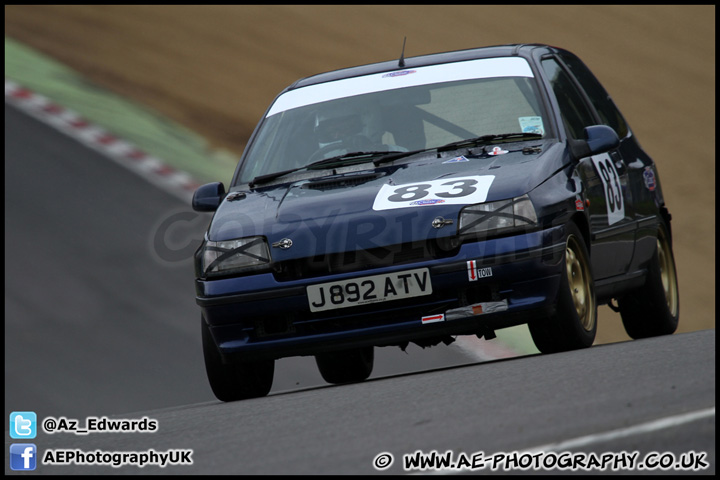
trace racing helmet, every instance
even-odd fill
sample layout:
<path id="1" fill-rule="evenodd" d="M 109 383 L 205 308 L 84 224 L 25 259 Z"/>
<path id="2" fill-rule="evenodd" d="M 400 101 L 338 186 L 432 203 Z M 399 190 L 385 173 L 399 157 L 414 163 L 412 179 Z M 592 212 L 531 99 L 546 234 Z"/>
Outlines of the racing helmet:
<path id="1" fill-rule="evenodd" d="M 362 134 L 364 127 L 363 117 L 360 113 L 344 112 L 322 112 L 317 114 L 314 131 L 316 138 L 321 145 L 325 145 L 349 139 L 355 136 Z"/>

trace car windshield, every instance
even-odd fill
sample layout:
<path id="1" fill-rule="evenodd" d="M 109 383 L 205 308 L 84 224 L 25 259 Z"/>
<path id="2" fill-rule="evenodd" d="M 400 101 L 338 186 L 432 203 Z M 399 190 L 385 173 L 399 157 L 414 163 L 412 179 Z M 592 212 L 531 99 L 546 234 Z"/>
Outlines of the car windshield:
<path id="1" fill-rule="evenodd" d="M 352 163 L 355 152 L 383 154 L 389 152 L 407 152 L 436 148 L 455 142 L 487 135 L 500 135 L 512 133 L 547 133 L 546 122 L 531 69 L 525 59 L 514 57 L 475 60 L 351 78 L 294 89 L 279 96 L 269 110 L 247 151 L 234 184 L 249 183 L 255 178 L 280 172 L 289 172 L 325 159 L 345 155 L 337 162 Z M 362 155 L 357 161 L 368 162 L 368 155 Z"/>

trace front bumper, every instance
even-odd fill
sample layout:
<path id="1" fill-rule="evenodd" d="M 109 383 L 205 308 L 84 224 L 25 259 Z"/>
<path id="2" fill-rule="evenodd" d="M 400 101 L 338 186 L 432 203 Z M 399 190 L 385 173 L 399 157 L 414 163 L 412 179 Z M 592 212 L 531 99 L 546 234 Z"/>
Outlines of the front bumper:
<path id="1" fill-rule="evenodd" d="M 477 334 L 524 323 L 553 311 L 564 266 L 561 262 L 564 248 L 564 226 L 513 236 L 463 244 L 455 257 L 419 262 L 355 272 L 280 282 L 270 273 L 232 278 L 196 281 L 197 302 L 220 350 L 226 356 L 238 355 L 246 359 L 278 358 L 365 346 L 403 345 L 409 342 L 429 342 L 452 335 Z M 308 305 L 307 286 L 371 275 L 416 269 L 428 267 L 432 284 L 432 295 L 312 313 Z"/>

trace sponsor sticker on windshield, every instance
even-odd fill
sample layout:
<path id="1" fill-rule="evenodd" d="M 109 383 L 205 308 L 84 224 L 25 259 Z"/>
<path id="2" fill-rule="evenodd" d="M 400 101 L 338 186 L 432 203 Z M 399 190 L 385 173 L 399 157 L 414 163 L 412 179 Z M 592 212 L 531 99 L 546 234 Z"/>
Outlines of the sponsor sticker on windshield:
<path id="1" fill-rule="evenodd" d="M 405 71 L 401 71 L 393 72 L 382 75 L 382 78 L 394 77 L 403 76 L 414 73 L 417 71 L 415 70 L 403 70 Z"/>
<path id="2" fill-rule="evenodd" d="M 520 117 L 518 118 L 522 134 L 523 133 L 536 133 L 542 135 L 544 134 L 544 125 L 543 127 L 542 117 L 538 116 L 528 116 L 524 117 Z"/>

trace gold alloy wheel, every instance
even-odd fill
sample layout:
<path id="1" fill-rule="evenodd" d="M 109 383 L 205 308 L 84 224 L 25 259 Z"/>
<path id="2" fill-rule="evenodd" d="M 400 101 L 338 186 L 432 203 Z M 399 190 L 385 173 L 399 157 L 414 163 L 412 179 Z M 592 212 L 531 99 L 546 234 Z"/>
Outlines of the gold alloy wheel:
<path id="1" fill-rule="evenodd" d="M 671 248 L 663 230 L 661 229 L 658 234 L 657 243 L 658 260 L 660 272 L 660 276 L 662 283 L 669 312 L 675 318 L 678 313 L 678 294 L 676 273 Z"/>
<path id="2" fill-rule="evenodd" d="M 578 239 L 573 235 L 569 235 L 566 246 L 566 269 L 571 296 L 579 319 L 582 326 L 586 331 L 590 331 L 594 328 L 595 320 L 595 314 L 594 301 L 591 284 L 590 271 L 587 259 L 583 254 Z"/>

